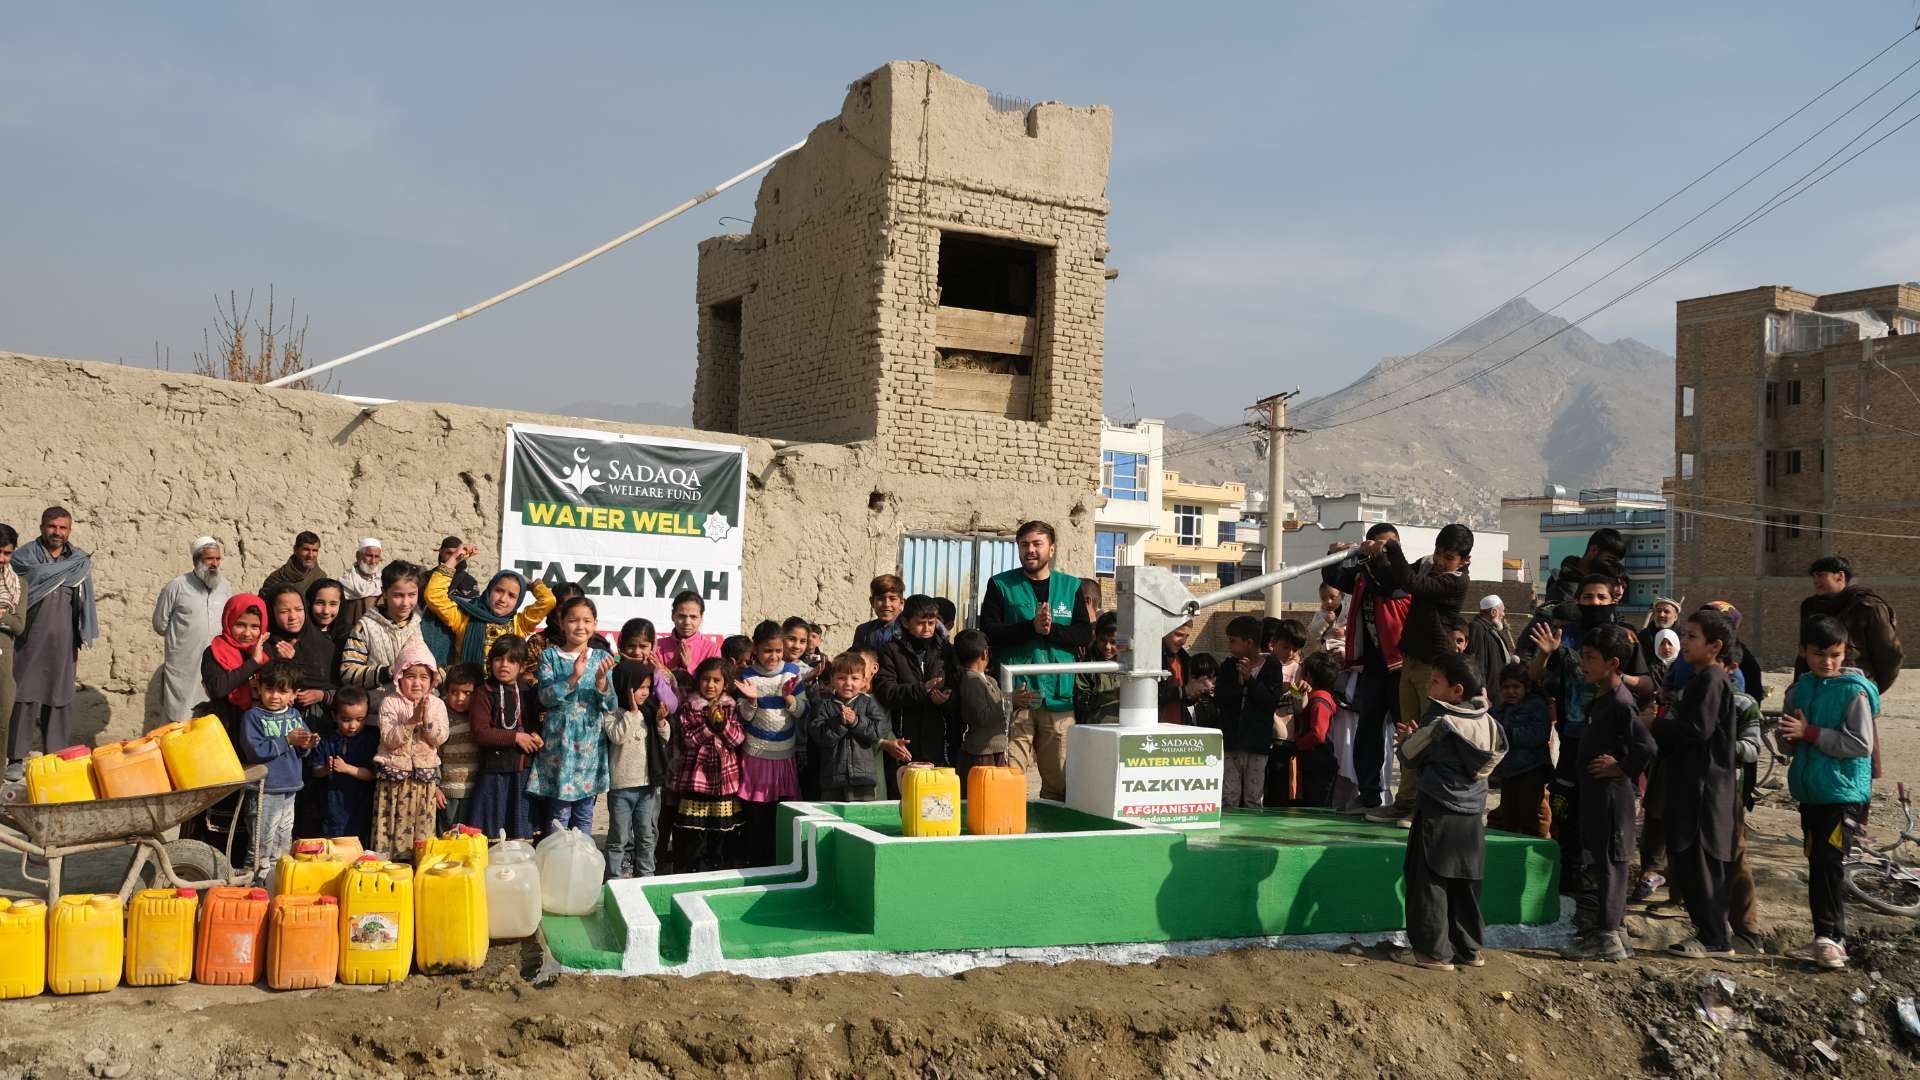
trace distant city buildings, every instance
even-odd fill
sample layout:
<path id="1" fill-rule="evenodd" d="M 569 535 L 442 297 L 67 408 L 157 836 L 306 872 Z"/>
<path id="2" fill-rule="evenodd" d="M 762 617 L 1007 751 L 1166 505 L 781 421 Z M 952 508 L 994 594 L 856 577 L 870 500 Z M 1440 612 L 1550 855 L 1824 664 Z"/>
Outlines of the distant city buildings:
<path id="1" fill-rule="evenodd" d="M 1614 488 L 1583 489 L 1572 499 L 1555 486 L 1541 496 L 1502 498 L 1501 521 L 1513 538 L 1513 547 L 1523 578 L 1539 591 L 1565 558 L 1582 556 L 1591 533 L 1602 528 L 1618 528 L 1627 542 L 1627 552 L 1622 562 L 1631 580 L 1622 610 L 1644 612 L 1668 585 L 1668 519 L 1666 499 L 1661 493 Z"/>

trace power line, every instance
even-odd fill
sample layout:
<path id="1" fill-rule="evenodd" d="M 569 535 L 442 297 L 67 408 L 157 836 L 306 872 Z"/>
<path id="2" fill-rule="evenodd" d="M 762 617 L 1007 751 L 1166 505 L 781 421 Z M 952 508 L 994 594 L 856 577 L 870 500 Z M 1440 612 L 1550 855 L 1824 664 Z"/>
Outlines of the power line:
<path id="1" fill-rule="evenodd" d="M 1772 504 L 1677 491 L 1670 493 L 1673 498 L 1698 500 L 1763 509 L 1816 514 L 1853 520 L 1882 522 L 1912 526 L 1920 526 L 1920 518 L 1897 518 L 1848 513 L 1841 511 L 1780 504 Z M 1695 513 L 1695 510 L 1674 506 L 1675 511 L 1681 513 Z"/>
<path id="2" fill-rule="evenodd" d="M 1887 80 L 1784 153 L 1739 184 L 1699 211 L 1654 241 L 1633 254 L 1581 288 L 1532 318 L 1489 341 L 1482 344 L 1471 351 L 1415 378 L 1406 384 L 1367 399 L 1341 408 L 1320 418 L 1323 421 L 1331 420 L 1400 394 L 1429 379 L 1455 367 L 1531 326 L 1613 276 L 1722 205 L 1729 199 L 1776 167 L 1832 128 L 1916 67 L 1920 67 L 1920 60 L 1916 60 Z M 1891 45 L 1881 52 L 1815 98 L 1773 127 L 1710 170 L 1654 208 L 1656 210 L 1699 182 L 1772 132 L 1829 93 L 1893 47 Z M 1615 233 L 1574 260 L 1575 263 L 1654 212 L 1650 210 Z M 1568 266 L 1574 264 L 1570 262 L 1558 270 L 1527 288 L 1526 292 L 1557 275 Z M 1487 316 L 1483 315 L 1466 327 L 1456 331 L 1441 342 L 1449 341 Z M 1910 31 L 1894 42 L 1895 46 L 1916 31 Z M 1429 346 L 1427 350 L 1422 350 L 1416 357 L 1436 346 Z M 1536 346 L 1551 338 L 1543 338 L 1541 342 L 1534 343 Z M 1303 407 L 1303 412 L 1312 406 Z M 1506 303 L 1512 302 L 1511 297 Z M 1866 130 L 1871 130 L 1872 125 Z"/>
<path id="3" fill-rule="evenodd" d="M 1920 540 L 1920 534 L 1900 534 L 1842 529 L 1731 515 L 1699 510 L 1681 511 L 1699 517 L 1745 523 L 1789 530 L 1846 536 L 1915 540 Z"/>
<path id="4" fill-rule="evenodd" d="M 1434 391 L 1363 416 L 1319 427 L 1321 431 L 1332 430 L 1379 417 L 1437 397 L 1501 368 L 1647 288 L 1743 230 L 1781 208 L 1920 118 L 1917 113 L 1843 160 L 1837 165 L 1794 190 L 1799 185 L 1920 93 L 1916 90 L 1825 159 L 1781 189 L 1735 224 L 1655 274 L 1570 323 L 1508 357 Z"/>

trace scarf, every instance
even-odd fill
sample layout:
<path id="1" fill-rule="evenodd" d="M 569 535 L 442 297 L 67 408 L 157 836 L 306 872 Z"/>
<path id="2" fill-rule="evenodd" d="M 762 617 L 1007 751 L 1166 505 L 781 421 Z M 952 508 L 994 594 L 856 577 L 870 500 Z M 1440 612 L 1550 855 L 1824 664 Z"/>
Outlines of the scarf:
<path id="1" fill-rule="evenodd" d="M 270 659 L 277 659 L 276 645 L 281 641 L 291 642 L 296 650 L 292 661 L 301 671 L 300 689 L 326 689 L 331 686 L 334 666 L 335 650 L 331 637 L 308 620 L 304 622 L 300 632 L 290 634 L 276 623 L 268 635 L 267 648 Z"/>
<path id="2" fill-rule="evenodd" d="M 485 663 L 490 627 L 508 625 L 515 621 L 528 596 L 528 583 L 522 575 L 510 569 L 501 569 L 489 580 L 486 588 L 476 596 L 466 596 L 450 593 L 449 598 L 467 617 L 467 623 L 459 644 L 459 662 Z M 519 585 L 519 594 L 514 610 L 505 615 L 496 614 L 489 601 L 493 588 L 504 579 L 511 579 Z"/>
<path id="3" fill-rule="evenodd" d="M 233 637 L 233 629 L 239 618 L 249 611 L 255 612 L 264 627 L 267 621 L 264 602 L 257 594 L 243 593 L 228 598 L 222 613 L 222 631 L 210 644 L 210 651 L 223 670 L 234 671 L 241 667 L 251 655 L 252 647 L 239 644 Z M 252 689 L 250 685 L 242 685 L 229 693 L 227 701 L 244 710 L 252 707 Z"/>
<path id="4" fill-rule="evenodd" d="M 17 609 L 24 595 L 22 581 L 9 564 L 8 566 L 0 567 L 0 609 Z"/>
<path id="5" fill-rule="evenodd" d="M 57 588 L 71 587 L 80 589 L 77 633 L 80 644 L 89 644 L 98 637 L 97 618 L 90 555 L 76 545 L 67 544 L 64 557 L 56 559 L 49 555 L 44 544 L 36 541 L 19 546 L 10 564 L 23 582 L 28 611 Z"/>
<path id="6" fill-rule="evenodd" d="M 378 568 L 371 574 L 361 573 L 359 560 L 355 559 L 339 577 L 343 587 L 343 599 L 349 600 L 376 597 L 381 593 L 381 576 Z"/>

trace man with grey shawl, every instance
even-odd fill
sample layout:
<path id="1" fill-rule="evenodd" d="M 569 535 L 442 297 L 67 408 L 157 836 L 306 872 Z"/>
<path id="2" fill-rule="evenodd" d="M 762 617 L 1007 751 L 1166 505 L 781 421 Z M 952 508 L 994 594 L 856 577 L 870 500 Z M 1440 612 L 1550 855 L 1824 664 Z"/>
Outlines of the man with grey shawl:
<path id="1" fill-rule="evenodd" d="M 23 761 L 34 746 L 36 734 L 44 751 L 55 751 L 69 746 L 72 703 L 75 695 L 78 650 L 98 637 L 91 557 L 70 541 L 72 514 L 57 505 L 42 512 L 38 539 L 17 550 L 11 564 L 22 582 L 26 620 L 12 661 L 17 691 L 7 740 L 8 776 L 11 780 L 24 771 Z"/>

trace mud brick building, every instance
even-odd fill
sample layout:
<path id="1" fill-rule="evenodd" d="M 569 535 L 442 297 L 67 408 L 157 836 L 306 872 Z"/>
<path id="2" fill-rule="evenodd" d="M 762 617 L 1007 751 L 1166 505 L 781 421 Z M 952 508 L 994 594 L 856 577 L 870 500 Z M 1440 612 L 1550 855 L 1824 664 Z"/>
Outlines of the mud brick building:
<path id="1" fill-rule="evenodd" d="M 1090 494 L 1098 487 L 1110 109 L 1052 103 L 1007 105 L 928 62 L 893 62 L 851 84 L 839 115 L 815 127 L 803 148 L 775 165 L 760 186 L 751 232 L 709 239 L 700 246 L 697 287 L 699 356 L 693 419 L 699 428 L 777 439 L 877 443 L 891 469 L 910 474 L 1073 486 Z M 1073 523 L 1091 544 L 1091 518 Z"/>
<path id="2" fill-rule="evenodd" d="M 1685 300 L 1677 304 L 1675 449 L 1672 551 L 1674 587 L 1691 605 L 1711 599 L 1730 599 L 1745 615 L 1743 634 L 1770 666 L 1789 664 L 1797 641 L 1798 602 L 1809 592 L 1807 567 L 1815 558 L 1834 553 L 1850 559 L 1858 576 L 1908 616 L 1908 639 L 1920 613 L 1920 528 L 1920 287 L 1912 283 L 1817 295 L 1778 285 Z"/>

